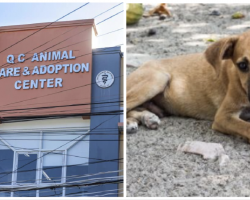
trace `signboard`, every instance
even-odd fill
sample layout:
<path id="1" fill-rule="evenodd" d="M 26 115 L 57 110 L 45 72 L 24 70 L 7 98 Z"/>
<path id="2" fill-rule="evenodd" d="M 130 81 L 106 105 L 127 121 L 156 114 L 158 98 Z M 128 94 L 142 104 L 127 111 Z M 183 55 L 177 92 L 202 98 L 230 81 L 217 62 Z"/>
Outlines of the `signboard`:
<path id="1" fill-rule="evenodd" d="M 75 20 L 77 21 L 57 22 L 39 31 L 37 31 L 50 23 L 0 27 L 0 90 L 1 94 L 0 109 L 0 117 L 4 118 L 9 117 L 32 116 L 65 115 L 80 113 L 90 113 L 91 93 L 92 53 L 92 28 L 95 29 L 93 20 Z M 32 35 L 21 42 L 17 42 L 30 35 Z"/>

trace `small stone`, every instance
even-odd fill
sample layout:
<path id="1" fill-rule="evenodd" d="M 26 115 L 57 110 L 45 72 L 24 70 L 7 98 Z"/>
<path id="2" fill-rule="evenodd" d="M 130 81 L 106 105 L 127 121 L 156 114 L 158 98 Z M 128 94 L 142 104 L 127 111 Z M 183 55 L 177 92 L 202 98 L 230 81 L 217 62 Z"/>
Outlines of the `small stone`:
<path id="1" fill-rule="evenodd" d="M 208 15 L 218 16 L 222 15 L 218 12 L 220 11 L 214 10 Z"/>
<path id="2" fill-rule="evenodd" d="M 240 12 L 237 12 L 232 15 L 232 19 L 240 19 L 245 17 L 245 15 Z"/>
<path id="3" fill-rule="evenodd" d="M 166 15 L 163 14 L 159 16 L 159 20 L 165 20 L 166 19 Z"/>
<path id="4" fill-rule="evenodd" d="M 156 30 L 154 29 L 150 29 L 148 32 L 148 36 L 151 36 L 156 34 Z"/>
<path id="5" fill-rule="evenodd" d="M 226 163 L 227 165 L 230 160 L 229 156 L 225 154 L 222 154 L 219 158 L 219 166 L 221 167 L 226 165 Z"/>

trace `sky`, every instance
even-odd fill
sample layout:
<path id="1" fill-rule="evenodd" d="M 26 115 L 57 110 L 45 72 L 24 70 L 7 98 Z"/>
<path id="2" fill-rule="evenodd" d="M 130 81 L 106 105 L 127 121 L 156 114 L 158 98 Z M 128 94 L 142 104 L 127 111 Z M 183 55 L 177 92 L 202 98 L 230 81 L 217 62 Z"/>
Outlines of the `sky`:
<path id="1" fill-rule="evenodd" d="M 61 17 L 81 6 L 88 2 L 83 2 L 81 3 L 0 3 L 0 26 L 18 25 L 25 24 L 39 23 L 46 22 L 51 22 L 55 21 Z M 84 19 L 91 19 L 97 15 L 115 6 L 122 2 L 103 3 L 91 2 L 87 5 L 73 13 L 60 20 L 60 21 L 64 21 Z M 109 47 L 114 46 L 120 45 L 124 43 L 123 39 L 125 29 L 117 31 L 100 37 L 96 37 L 93 43 L 93 48 Z M 113 17 L 97 26 L 98 36 L 121 28 L 125 28 L 124 16 L 125 12 L 121 12 L 121 13 Z M 103 14 L 95 19 L 95 24 L 123 10 L 124 10 L 124 2 L 122 4 Z M 121 45 L 122 49 L 125 48 Z"/>

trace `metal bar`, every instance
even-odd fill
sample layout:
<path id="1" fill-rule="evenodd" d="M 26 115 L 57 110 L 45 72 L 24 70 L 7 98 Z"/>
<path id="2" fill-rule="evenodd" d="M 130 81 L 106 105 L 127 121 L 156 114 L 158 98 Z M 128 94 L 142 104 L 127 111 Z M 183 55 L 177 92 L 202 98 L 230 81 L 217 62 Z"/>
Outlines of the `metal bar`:
<path id="1" fill-rule="evenodd" d="M 65 150 L 64 153 L 63 165 L 62 170 L 63 168 L 62 173 L 62 183 L 66 183 L 66 176 L 67 174 L 66 169 L 67 171 L 66 167 L 67 163 L 67 150 Z M 64 186 L 63 189 L 62 196 L 65 197 L 66 193 L 66 189 Z"/>
<path id="2" fill-rule="evenodd" d="M 0 135 L 0 140 L 11 149 L 14 151 L 17 151 L 15 149 L 10 146 L 12 145 L 9 145 Z"/>
<path id="3" fill-rule="evenodd" d="M 76 141 L 71 145 L 67 148 L 65 149 L 68 150 L 78 142 L 80 141 L 78 140 L 80 140 L 87 136 L 87 135 L 90 131 L 89 129 L 86 133 L 79 138 L 76 140 L 78 141 Z"/>

